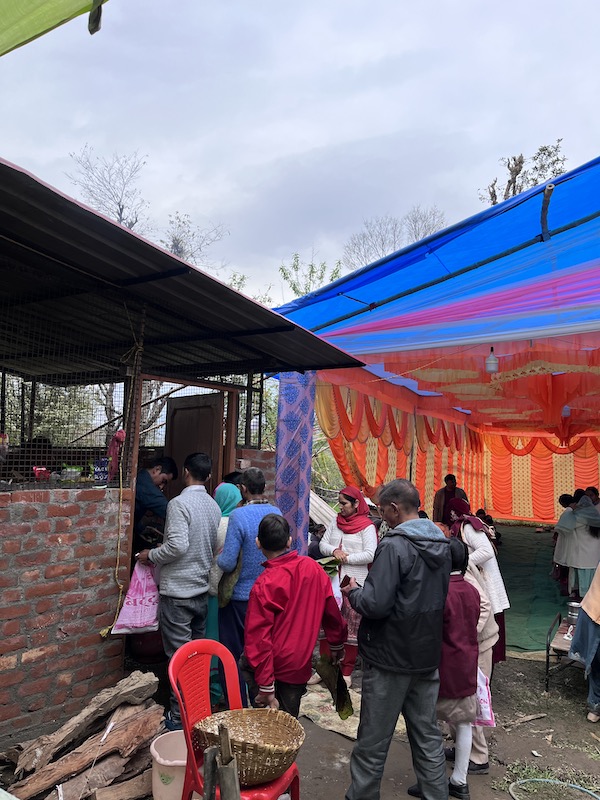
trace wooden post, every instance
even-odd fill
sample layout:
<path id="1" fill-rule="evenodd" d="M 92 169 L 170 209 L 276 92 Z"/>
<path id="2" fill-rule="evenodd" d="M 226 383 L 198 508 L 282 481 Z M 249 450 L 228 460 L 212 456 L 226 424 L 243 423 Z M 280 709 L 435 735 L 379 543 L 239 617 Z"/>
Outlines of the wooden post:
<path id="1" fill-rule="evenodd" d="M 235 463 L 238 429 L 239 405 L 239 395 L 237 391 L 229 391 L 227 394 L 227 407 L 225 425 L 225 437 L 223 467 L 223 473 L 227 474 L 235 470 Z"/>
<path id="2" fill-rule="evenodd" d="M 215 800 L 217 783 L 217 759 L 219 751 L 218 746 L 211 746 L 204 749 L 203 762 L 203 774 L 204 782 L 203 784 L 204 792 L 203 796 L 204 800 Z"/>
<path id="3" fill-rule="evenodd" d="M 220 742 L 220 757 L 217 761 L 220 792 L 222 800 L 241 800 L 240 787 L 236 759 L 232 751 L 228 728 L 224 725 L 220 724 L 218 729 Z"/>

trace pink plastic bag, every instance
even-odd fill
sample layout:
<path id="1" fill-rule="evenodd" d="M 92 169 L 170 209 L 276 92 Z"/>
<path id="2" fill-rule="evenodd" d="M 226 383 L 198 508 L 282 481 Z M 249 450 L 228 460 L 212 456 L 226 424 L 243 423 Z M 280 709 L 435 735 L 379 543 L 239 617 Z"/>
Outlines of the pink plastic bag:
<path id="1" fill-rule="evenodd" d="M 492 707 L 490 687 L 488 679 L 479 667 L 478 669 L 477 692 L 477 715 L 474 724 L 478 726 L 483 726 L 496 727 L 495 719 Z"/>
<path id="2" fill-rule="evenodd" d="M 126 634 L 158 631 L 158 609 L 159 595 L 154 576 L 154 565 L 146 565 L 136 562 L 127 593 L 116 623 L 112 629 L 112 634 Z"/>

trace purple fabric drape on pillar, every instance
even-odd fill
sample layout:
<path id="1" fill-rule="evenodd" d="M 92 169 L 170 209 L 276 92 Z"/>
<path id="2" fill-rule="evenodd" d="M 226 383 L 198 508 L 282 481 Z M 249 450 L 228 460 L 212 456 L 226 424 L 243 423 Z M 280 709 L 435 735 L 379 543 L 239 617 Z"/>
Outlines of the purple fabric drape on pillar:
<path id="1" fill-rule="evenodd" d="M 275 483 L 276 503 L 289 523 L 296 548 L 303 553 L 307 552 L 312 456 L 313 426 L 316 382 L 316 372 L 299 373 L 289 372 L 280 374 L 279 396 L 276 447 L 276 478 Z"/>

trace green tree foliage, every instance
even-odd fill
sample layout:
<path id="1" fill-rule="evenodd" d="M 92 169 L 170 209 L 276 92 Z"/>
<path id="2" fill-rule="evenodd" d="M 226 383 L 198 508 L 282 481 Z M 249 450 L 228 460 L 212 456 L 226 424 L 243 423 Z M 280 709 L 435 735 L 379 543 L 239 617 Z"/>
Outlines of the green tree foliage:
<path id="1" fill-rule="evenodd" d="M 565 173 L 567 157 L 562 152 L 562 137 L 553 144 L 541 145 L 531 157 L 526 157 L 521 154 L 500 159 L 500 164 L 505 168 L 506 172 L 503 179 L 496 177 L 480 194 L 480 200 L 492 206 L 517 195 L 526 190 Z"/>
<path id="2" fill-rule="evenodd" d="M 333 267 L 329 268 L 326 262 L 316 262 L 314 252 L 310 262 L 303 262 L 298 253 L 294 253 L 291 263 L 287 266 L 284 262 L 279 269 L 280 275 L 296 297 L 300 297 L 339 278 L 342 272 L 342 262 L 338 260 Z"/>

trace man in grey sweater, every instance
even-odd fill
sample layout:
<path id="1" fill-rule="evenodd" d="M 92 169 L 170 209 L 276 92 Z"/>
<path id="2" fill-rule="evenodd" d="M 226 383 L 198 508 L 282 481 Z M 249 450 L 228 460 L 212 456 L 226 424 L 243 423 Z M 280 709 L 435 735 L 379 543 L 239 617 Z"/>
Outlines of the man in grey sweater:
<path id="1" fill-rule="evenodd" d="M 219 506 L 207 492 L 205 486 L 211 474 L 211 459 L 205 453 L 193 453 L 185 459 L 183 473 L 185 487 L 180 495 L 168 503 L 163 544 L 158 547 L 140 552 L 137 557 L 141 563 L 151 563 L 160 567 L 159 586 L 160 595 L 159 614 L 159 625 L 166 655 L 170 659 L 179 647 L 189 641 L 204 637 L 208 605 L 208 579 L 216 544 L 218 527 L 221 516 Z M 167 728 L 174 730 L 181 729 L 180 709 L 171 692 L 171 710 L 165 722 Z"/>

